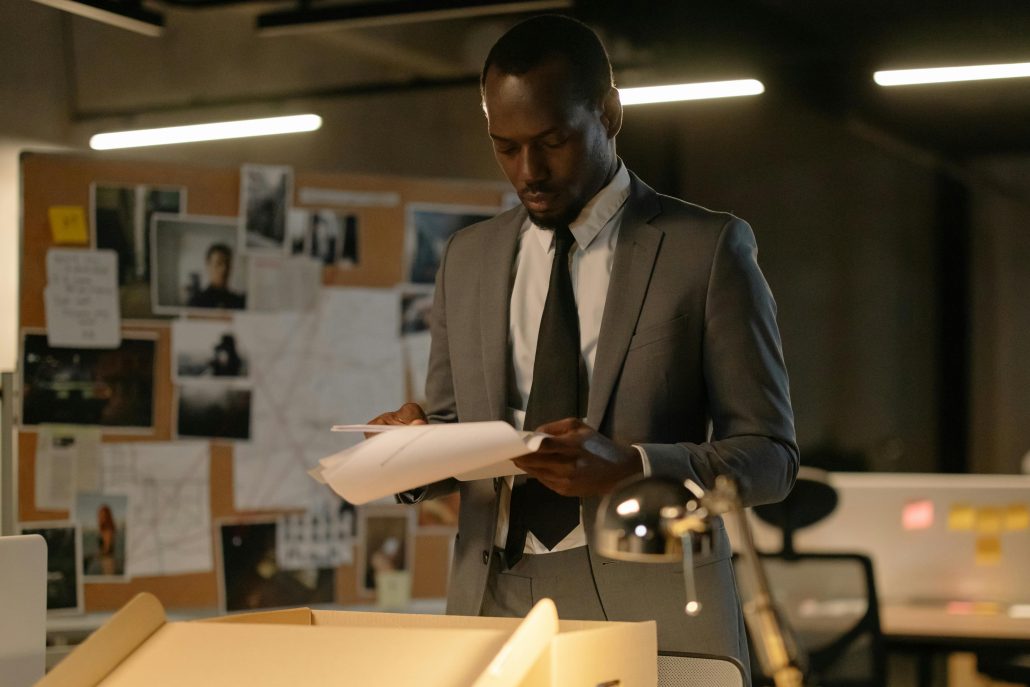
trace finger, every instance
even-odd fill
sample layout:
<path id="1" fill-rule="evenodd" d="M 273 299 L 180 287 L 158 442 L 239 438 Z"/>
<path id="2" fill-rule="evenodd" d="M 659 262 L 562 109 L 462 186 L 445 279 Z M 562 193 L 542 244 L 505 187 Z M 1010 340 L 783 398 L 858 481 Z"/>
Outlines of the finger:
<path id="1" fill-rule="evenodd" d="M 559 436 L 573 431 L 583 424 L 579 418 L 571 417 L 543 424 L 536 428 L 536 432 L 544 433 L 554 436 Z"/>
<path id="2" fill-rule="evenodd" d="M 410 402 L 402 405 L 396 412 L 401 424 L 412 424 L 417 422 L 423 424 L 426 422 L 426 417 L 422 409 L 417 403 Z"/>

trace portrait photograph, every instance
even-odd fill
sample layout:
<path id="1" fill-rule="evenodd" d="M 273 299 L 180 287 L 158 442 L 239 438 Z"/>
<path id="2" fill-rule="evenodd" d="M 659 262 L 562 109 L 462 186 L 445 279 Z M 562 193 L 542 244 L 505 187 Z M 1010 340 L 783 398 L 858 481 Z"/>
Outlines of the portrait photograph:
<path id="1" fill-rule="evenodd" d="M 408 204 L 407 209 L 405 240 L 405 251 L 406 261 L 405 278 L 411 284 L 433 284 L 447 242 L 451 235 L 460 229 L 495 216 L 499 208 L 489 207 L 459 206 L 424 204 Z"/>
<path id="2" fill-rule="evenodd" d="M 97 249 L 113 249 L 118 257 L 118 280 L 122 318 L 148 319 L 155 317 L 151 300 L 151 237 L 149 229 L 152 216 L 157 213 L 180 214 L 186 212 L 186 189 L 181 187 L 94 183 L 91 188 L 92 246 Z"/>
<path id="3" fill-rule="evenodd" d="M 376 575 L 382 572 L 410 571 L 413 546 L 413 529 L 414 511 L 404 506 L 385 506 L 366 506 L 360 510 L 359 535 L 359 558 L 358 593 L 362 596 L 374 596 L 376 588 Z"/>
<path id="4" fill-rule="evenodd" d="M 172 322 L 173 378 L 174 382 L 204 378 L 249 379 L 249 357 L 245 343 L 240 340 L 231 321 L 179 320 Z"/>
<path id="5" fill-rule="evenodd" d="M 219 575 L 219 602 L 223 612 L 332 603 L 335 597 L 335 568 L 307 568 L 286 570 L 279 565 L 277 553 L 277 525 L 275 520 L 223 522 L 217 524 L 216 545 L 220 556 Z"/>
<path id="6" fill-rule="evenodd" d="M 46 584 L 47 612 L 54 614 L 81 613 L 83 609 L 81 541 L 79 528 L 72 522 L 33 522 L 21 524 L 20 534 L 38 534 L 46 540 L 47 548 L 47 571 Z"/>
<path id="7" fill-rule="evenodd" d="M 89 492 L 78 492 L 75 501 L 75 519 L 81 529 L 81 545 L 83 577 L 86 582 L 105 581 L 127 581 L 126 552 L 127 532 L 128 496 L 124 494 L 112 494 Z"/>
<path id="8" fill-rule="evenodd" d="M 154 311 L 173 315 L 184 312 L 210 312 L 214 310 L 241 310 L 246 308 L 246 260 L 239 250 L 237 220 L 234 218 L 155 214 L 151 226 L 153 252 L 151 258 L 153 277 L 151 286 Z"/>
<path id="9" fill-rule="evenodd" d="M 57 348 L 49 346 L 46 333 L 26 331 L 22 341 L 22 410 L 21 423 L 24 427 L 45 424 L 96 425 L 133 431 L 152 428 L 154 423 L 154 373 L 156 341 L 154 337 L 124 335 L 118 349 L 100 349 Z"/>
<path id="10" fill-rule="evenodd" d="M 252 390 L 247 387 L 213 381 L 195 381 L 177 386 L 178 396 L 176 426 L 176 437 L 205 438 L 235 440 L 249 440 L 251 432 L 251 412 Z"/>
<path id="11" fill-rule="evenodd" d="M 283 251 L 284 247 L 288 212 L 292 204 L 293 180 L 293 168 L 282 166 L 248 165 L 241 166 L 240 204 L 245 245 L 247 249 Z"/>

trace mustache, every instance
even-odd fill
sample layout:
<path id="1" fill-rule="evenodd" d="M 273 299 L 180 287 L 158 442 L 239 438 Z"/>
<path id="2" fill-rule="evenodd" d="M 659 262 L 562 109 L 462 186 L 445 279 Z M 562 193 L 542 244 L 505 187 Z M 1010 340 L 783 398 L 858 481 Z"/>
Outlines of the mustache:
<path id="1" fill-rule="evenodd" d="M 519 196 L 523 195 L 536 193 L 551 194 L 555 193 L 557 189 L 551 185 L 543 184 L 535 184 L 531 185 L 524 186 L 519 192 Z"/>

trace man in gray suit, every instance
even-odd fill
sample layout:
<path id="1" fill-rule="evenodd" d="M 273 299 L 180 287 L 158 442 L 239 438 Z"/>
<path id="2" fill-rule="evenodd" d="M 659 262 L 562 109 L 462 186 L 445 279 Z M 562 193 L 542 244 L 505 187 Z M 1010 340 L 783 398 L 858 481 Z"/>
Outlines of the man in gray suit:
<path id="1" fill-rule="evenodd" d="M 456 233 L 449 243 L 436 280 L 426 410 L 410 403 L 373 421 L 388 424 L 503 420 L 551 435 L 536 452 L 514 460 L 529 478 L 436 483 L 400 496 L 408 503 L 460 490 L 461 512 L 448 595 L 449 614 L 523 615 L 539 597 L 552 597 L 564 619 L 657 620 L 659 649 L 734 655 L 747 664 L 747 651 L 726 534 L 721 522 L 695 543 L 694 573 L 703 611 L 695 617 L 685 616 L 683 573 L 680 564 L 637 564 L 606 559 L 590 546 L 599 500 L 621 480 L 639 474 L 665 475 L 711 487 L 717 475 L 731 475 L 747 505 L 781 500 L 791 489 L 799 462 L 773 298 L 757 264 L 753 232 L 744 221 L 658 194 L 627 170 L 614 150 L 623 112 L 604 48 L 589 27 L 568 18 L 542 15 L 514 27 L 493 46 L 482 73 L 483 104 L 496 159 L 521 199 L 522 205 Z"/>

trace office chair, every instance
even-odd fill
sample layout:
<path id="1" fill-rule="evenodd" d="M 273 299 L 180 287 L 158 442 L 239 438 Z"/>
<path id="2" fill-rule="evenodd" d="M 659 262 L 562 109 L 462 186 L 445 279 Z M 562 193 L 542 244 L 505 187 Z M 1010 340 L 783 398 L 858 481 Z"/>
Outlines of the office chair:
<path id="1" fill-rule="evenodd" d="M 791 627 L 807 659 L 811 682 L 822 687 L 886 687 L 886 652 L 880 624 L 878 602 L 871 558 L 860 553 L 796 552 L 793 543 L 793 532 L 823 519 L 836 508 L 837 496 L 822 470 L 802 467 L 792 493 L 781 503 L 758 506 L 753 509 L 756 516 L 783 531 L 782 551 L 762 554 L 761 559 L 778 609 Z M 752 664 L 754 685 L 764 684 L 760 668 Z M 746 603 L 749 591 L 742 587 L 741 594 Z"/>
<path id="2" fill-rule="evenodd" d="M 742 666 L 734 659 L 730 657 L 680 652 L 658 652 L 658 687 L 746 687 L 745 676 Z"/>

